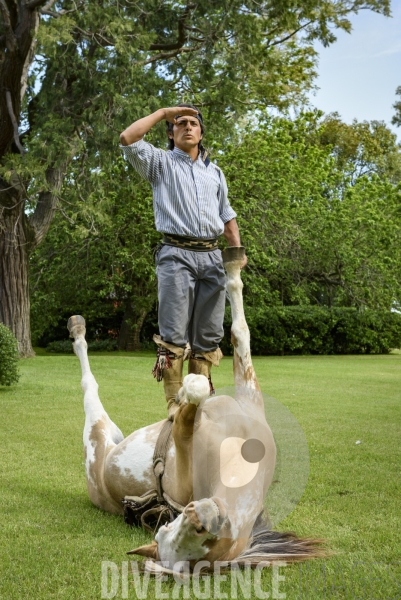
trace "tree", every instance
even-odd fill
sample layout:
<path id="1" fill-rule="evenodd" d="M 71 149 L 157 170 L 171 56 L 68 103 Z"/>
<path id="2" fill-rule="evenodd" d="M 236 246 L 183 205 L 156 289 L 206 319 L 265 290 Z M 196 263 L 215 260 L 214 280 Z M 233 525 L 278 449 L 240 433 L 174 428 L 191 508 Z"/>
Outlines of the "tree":
<path id="1" fill-rule="evenodd" d="M 44 236 L 50 223 L 53 203 L 48 191 L 43 190 L 38 203 L 38 209 L 28 219 L 25 215 L 26 182 L 19 177 L 17 169 L 11 169 L 8 175 L 4 174 L 0 181 L 0 204 L 1 208 L 0 227 L 0 320 L 10 327 L 19 341 L 19 348 L 22 355 L 31 355 L 28 286 L 28 248 L 32 246 Z M 28 70 L 34 57 L 40 7 L 45 4 L 45 0 L 28 2 L 24 4 L 11 3 L 1 0 L 0 9 L 2 20 L 0 26 L 0 161 L 7 163 L 7 157 L 11 151 L 24 155 L 25 151 L 19 138 L 18 127 L 20 123 L 22 103 L 27 86 Z M 49 185 L 56 190 L 61 184 L 60 171 L 50 163 L 45 171 Z"/>
<path id="2" fill-rule="evenodd" d="M 339 169 L 347 171 L 354 182 L 363 175 L 370 177 L 373 173 L 394 183 L 399 183 L 401 179 L 401 146 L 397 142 L 397 137 L 387 126 L 383 121 L 359 122 L 355 119 L 352 124 L 347 124 L 341 121 L 338 113 L 332 113 L 324 118 L 318 131 L 314 130 L 309 134 L 310 142 L 331 147 L 331 154 L 335 157 Z"/>
<path id="3" fill-rule="evenodd" d="M 72 161 L 114 145 L 117 131 L 127 123 L 173 98 L 189 96 L 203 106 L 221 132 L 230 132 L 235 118 L 258 106 L 286 106 L 311 86 L 314 70 L 313 39 L 319 39 L 326 45 L 334 41 L 333 27 L 350 28 L 346 15 L 365 7 L 389 15 L 389 0 L 316 0 L 285 3 L 280 0 L 256 3 L 251 0 L 202 0 L 198 3 L 141 1 L 134 3 L 124 0 L 114 4 L 84 0 L 77 4 L 71 0 L 0 0 L 1 21 L 0 28 L 0 181 L 0 318 L 15 332 L 22 356 L 32 356 L 29 321 L 28 263 L 31 253 L 45 237 L 55 213 L 61 187 Z"/>
<path id="4" fill-rule="evenodd" d="M 359 164 L 359 153 L 354 166 L 353 160 L 338 161 L 335 146 L 321 143 L 327 123 L 320 124 L 317 114 L 306 114 L 293 122 L 283 119 L 273 119 L 244 136 L 240 144 L 224 154 L 219 162 L 226 175 L 233 204 L 238 213 L 243 241 L 247 248 L 249 263 L 248 274 L 244 274 L 246 285 L 245 297 L 248 304 L 248 315 L 256 318 L 266 305 L 277 304 L 287 305 L 314 304 L 329 306 L 348 306 L 390 309 L 401 297 L 401 256 L 399 248 L 401 229 L 400 209 L 401 187 L 388 179 L 363 169 L 358 177 L 354 176 Z"/>
<path id="5" fill-rule="evenodd" d="M 395 108 L 396 112 L 392 119 L 392 123 L 397 126 L 401 126 L 401 86 L 399 86 L 396 91 L 396 95 L 400 96 L 400 100 L 399 100 L 392 106 Z"/>

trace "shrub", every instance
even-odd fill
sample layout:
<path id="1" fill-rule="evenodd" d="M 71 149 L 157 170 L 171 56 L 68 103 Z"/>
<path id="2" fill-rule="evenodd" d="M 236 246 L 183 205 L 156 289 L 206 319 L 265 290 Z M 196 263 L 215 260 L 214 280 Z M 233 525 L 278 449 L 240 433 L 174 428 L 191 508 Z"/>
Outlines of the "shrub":
<path id="1" fill-rule="evenodd" d="M 72 340 L 64 340 L 60 341 L 54 341 L 48 344 L 46 348 L 46 351 L 50 353 L 73 353 Z"/>
<path id="2" fill-rule="evenodd" d="M 11 330 L 2 323 L 0 323 L 0 385 L 4 385 L 9 386 L 14 383 L 18 383 L 19 377 L 18 363 L 19 361 L 18 346 L 17 341 Z"/>
<path id="3" fill-rule="evenodd" d="M 267 307 L 262 311 L 258 311 L 256 318 L 250 317 L 249 326 L 251 337 L 251 348 L 253 353 L 262 355 L 277 354 L 383 354 L 401 346 L 401 314 L 369 309 L 359 310 L 355 308 L 332 308 L 313 306 L 287 306 L 285 307 Z M 225 338 L 222 344 L 224 354 L 233 353 L 229 343 L 230 337 L 231 314 L 228 308 L 225 320 Z"/>
<path id="4" fill-rule="evenodd" d="M 88 343 L 88 351 L 92 352 L 95 351 L 113 351 L 117 350 L 117 342 L 114 340 L 107 339 L 109 340 L 99 340 Z M 60 341 L 56 341 L 52 342 L 46 347 L 46 351 L 50 353 L 73 353 L 72 340 L 64 340 Z"/>
<path id="5" fill-rule="evenodd" d="M 92 352 L 93 351 L 106 351 L 108 352 L 117 350 L 117 341 L 115 340 L 108 339 L 106 340 L 98 340 L 93 342 L 89 342 L 88 345 L 88 350 Z"/>

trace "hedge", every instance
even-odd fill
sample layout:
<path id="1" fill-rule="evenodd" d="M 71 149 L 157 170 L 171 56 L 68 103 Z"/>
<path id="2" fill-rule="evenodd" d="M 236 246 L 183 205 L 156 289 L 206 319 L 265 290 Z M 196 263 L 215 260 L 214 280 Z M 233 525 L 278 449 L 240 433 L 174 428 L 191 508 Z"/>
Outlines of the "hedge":
<path id="1" fill-rule="evenodd" d="M 331 308 L 312 306 L 289 306 L 285 307 L 268 307 L 256 310 L 244 307 L 251 335 L 251 349 L 254 355 L 312 354 L 387 354 L 392 348 L 401 348 L 401 315 L 397 313 L 369 309 L 359 310 L 355 308 Z M 229 305 L 226 311 L 224 326 L 225 335 L 221 345 L 224 354 L 232 355 L 232 347 L 230 343 L 231 313 Z M 117 341 L 111 338 L 87 343 L 89 351 L 110 351 L 117 350 Z M 48 343 L 46 350 L 52 353 L 73 353 L 72 342 L 67 340 Z M 145 326 L 142 334 L 157 331 L 157 324 L 152 321 L 150 329 Z M 154 344 L 145 337 L 144 347 L 154 349 Z"/>
<path id="2" fill-rule="evenodd" d="M 0 385 L 10 386 L 12 384 L 18 382 L 19 378 L 18 362 L 19 362 L 18 346 L 16 338 L 9 328 L 2 323 L 0 323 Z"/>
<path id="3" fill-rule="evenodd" d="M 92 352 L 95 351 L 113 351 L 117 350 L 117 340 L 106 339 L 104 340 L 99 340 L 88 343 L 88 351 Z M 45 350 L 50 353 L 73 353 L 73 349 L 72 340 L 63 340 L 61 341 L 55 341 L 48 344 Z"/>
<path id="4" fill-rule="evenodd" d="M 253 319 L 251 310 L 248 320 L 251 337 L 251 351 L 257 355 L 310 354 L 387 354 L 392 348 L 401 348 L 401 315 L 393 312 L 368 309 L 360 310 L 353 308 L 329 308 L 314 306 L 289 306 L 285 307 L 266 307 L 262 314 Z M 232 354 L 232 347 L 230 341 L 231 314 L 229 307 L 225 317 L 225 337 L 222 344 L 222 349 L 225 354 Z"/>

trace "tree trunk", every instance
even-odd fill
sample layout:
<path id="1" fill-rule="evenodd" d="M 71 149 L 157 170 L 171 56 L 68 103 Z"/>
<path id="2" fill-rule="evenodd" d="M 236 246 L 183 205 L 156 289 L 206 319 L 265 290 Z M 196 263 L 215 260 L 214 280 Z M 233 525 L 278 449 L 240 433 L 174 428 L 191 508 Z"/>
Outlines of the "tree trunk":
<path id="1" fill-rule="evenodd" d="M 28 69 L 34 57 L 34 50 L 36 43 L 35 38 L 39 24 L 39 5 L 35 8 L 29 8 L 26 3 L 16 2 L 16 0 L 10 0 L 6 3 L 0 3 L 0 15 L 2 19 L 2 28 L 4 32 L 0 46 L 0 159 L 10 150 L 12 141 L 16 142 L 13 118 L 19 126 L 21 106 L 27 83 Z M 9 113 L 11 108 L 7 105 L 6 92 L 10 92 L 13 116 Z M 38 0 L 38 4 L 44 4 L 46 0 Z"/>
<path id="2" fill-rule="evenodd" d="M 128 350 L 132 349 L 133 350 L 140 350 L 141 346 L 140 339 L 140 335 L 143 324 L 145 319 L 147 315 L 147 311 L 142 310 L 139 317 L 137 319 L 135 325 L 133 329 L 132 336 L 130 339 L 132 346 L 129 344 Z"/>
<path id="3" fill-rule="evenodd" d="M 140 311 L 139 316 L 135 311 L 130 301 L 127 301 L 123 321 L 122 323 L 118 340 L 118 350 L 133 351 L 141 349 L 140 338 L 140 333 L 148 311 L 144 309 Z"/>
<path id="4" fill-rule="evenodd" d="M 12 330 L 17 339 L 20 353 L 24 357 L 34 356 L 30 335 L 30 310 L 28 273 L 29 255 L 46 234 L 54 214 L 57 199 L 68 160 L 68 156 L 63 162 L 57 157 L 57 166 L 53 164 L 48 166 L 46 172 L 47 188 L 40 193 L 33 213 L 30 209 L 25 215 L 28 182 L 22 182 L 16 172 L 6 179 L 0 178 L 0 320 Z M 22 102 L 27 85 L 28 71 L 34 57 L 36 35 L 39 24 L 41 6 L 46 4 L 48 8 L 54 3 L 50 0 L 32 0 L 25 2 L 14 0 L 0 0 L 0 164 L 4 161 L 11 152 L 25 154 L 25 150 L 21 142 L 18 129 L 20 124 Z"/>
<path id="5" fill-rule="evenodd" d="M 23 211 L 23 203 L 16 198 L 14 208 L 0 207 L 0 321 L 10 328 L 17 339 L 19 351 L 22 357 L 31 357 L 35 355 L 32 348 L 30 332 L 30 308 L 28 270 L 28 255 L 29 241 L 27 237 L 26 218 Z"/>
<path id="6" fill-rule="evenodd" d="M 29 256 L 48 231 L 56 209 L 58 195 L 67 166 L 67 159 L 56 168 L 52 164 L 46 171 L 46 179 L 51 189 L 40 193 L 35 211 L 28 216 L 25 213 L 26 192 L 25 187 L 19 180 L 18 176 L 13 175 L 9 184 L 0 179 L 0 321 L 10 328 L 17 339 L 20 355 L 24 357 L 30 357 L 35 355 L 32 347 L 30 329 L 29 270 Z"/>

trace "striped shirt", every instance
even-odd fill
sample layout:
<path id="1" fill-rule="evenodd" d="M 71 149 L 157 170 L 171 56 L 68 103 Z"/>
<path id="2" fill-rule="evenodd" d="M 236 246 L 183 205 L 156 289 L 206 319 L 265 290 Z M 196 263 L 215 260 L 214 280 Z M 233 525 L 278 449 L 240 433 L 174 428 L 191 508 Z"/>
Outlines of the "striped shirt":
<path id="1" fill-rule="evenodd" d="M 119 145 L 124 154 L 138 173 L 152 185 L 155 222 L 157 231 L 169 234 L 199 238 L 216 238 L 224 232 L 224 224 L 237 216 L 231 207 L 227 197 L 227 184 L 221 169 L 209 161 L 203 162 L 200 154 L 195 162 L 186 152 L 176 148 L 165 152 L 142 140 L 127 146 Z"/>

